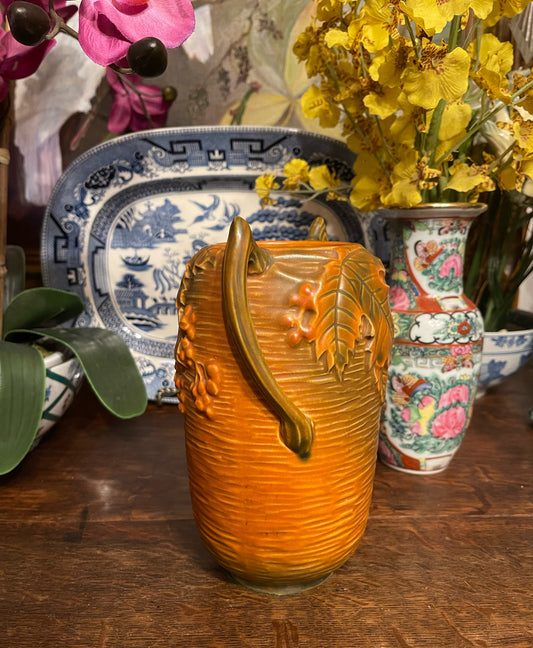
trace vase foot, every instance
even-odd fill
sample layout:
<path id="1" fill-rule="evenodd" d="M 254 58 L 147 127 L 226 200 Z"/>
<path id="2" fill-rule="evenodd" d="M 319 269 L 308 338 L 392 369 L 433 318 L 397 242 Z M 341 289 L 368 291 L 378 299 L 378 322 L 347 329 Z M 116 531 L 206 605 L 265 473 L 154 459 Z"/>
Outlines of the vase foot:
<path id="1" fill-rule="evenodd" d="M 228 572 L 231 579 L 238 584 L 248 589 L 257 593 L 279 596 L 292 595 L 300 593 L 319 585 L 328 579 L 332 575 L 329 574 L 317 580 L 301 584 L 276 584 L 268 585 L 260 583 L 255 583 L 236 576 Z"/>
<path id="2" fill-rule="evenodd" d="M 448 468 L 449 464 L 444 465 L 434 469 L 421 469 L 419 470 L 407 468 L 389 463 L 380 457 L 380 461 L 389 468 L 393 469 L 400 472 L 416 475 L 432 475 L 437 474 L 442 472 Z"/>

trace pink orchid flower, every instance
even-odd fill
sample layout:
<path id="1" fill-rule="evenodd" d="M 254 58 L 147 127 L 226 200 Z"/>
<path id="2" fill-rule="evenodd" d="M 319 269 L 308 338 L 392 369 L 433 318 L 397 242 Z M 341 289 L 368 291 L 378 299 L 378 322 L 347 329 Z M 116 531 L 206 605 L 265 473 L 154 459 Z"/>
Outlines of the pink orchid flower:
<path id="1" fill-rule="evenodd" d="M 195 24 L 194 12 L 190 0 L 81 0 L 79 11 L 79 42 L 86 55 L 100 65 L 106 66 L 125 60 L 130 44 L 146 37 L 155 37 L 162 41 L 167 48 L 172 49 L 182 44 L 193 32 Z"/>
<path id="2" fill-rule="evenodd" d="M 158 86 L 144 84 L 142 77 L 135 75 L 129 75 L 124 79 L 108 68 L 106 72 L 107 79 L 114 93 L 114 98 L 108 122 L 109 131 L 115 133 L 121 133 L 127 130 L 135 131 L 164 126 L 166 123 L 168 112 L 172 102 L 165 100 L 162 95 L 161 90 Z"/>
<path id="3" fill-rule="evenodd" d="M 11 33 L 0 28 L 0 102 L 7 96 L 9 81 L 27 77 L 35 73 L 47 53 L 55 45 L 55 39 L 47 40 L 34 47 L 22 45 L 15 40 Z M 63 0 L 57 3 L 56 11 L 64 20 L 68 20 L 77 10 L 75 6 L 66 6 Z M 48 0 L 33 0 L 33 3 L 47 10 L 48 6 Z M 6 10 L 16 0 L 2 0 L 2 4 Z"/>
<path id="4" fill-rule="evenodd" d="M 10 33 L 0 29 L 0 102 L 6 97 L 8 92 L 9 81 L 26 77 L 34 73 L 38 68 L 48 51 L 55 44 L 51 41 L 44 41 L 37 46 L 33 47 L 23 45 L 17 42 Z"/>

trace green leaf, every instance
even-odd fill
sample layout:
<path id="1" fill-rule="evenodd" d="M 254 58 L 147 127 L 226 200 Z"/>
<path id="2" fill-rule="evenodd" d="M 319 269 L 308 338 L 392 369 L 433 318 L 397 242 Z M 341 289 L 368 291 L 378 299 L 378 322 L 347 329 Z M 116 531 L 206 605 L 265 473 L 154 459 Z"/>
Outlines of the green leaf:
<path id="1" fill-rule="evenodd" d="M 15 340 L 21 334 L 25 335 L 44 336 L 62 343 L 72 351 L 81 363 L 87 379 L 97 397 L 108 410 L 119 418 L 131 418 L 141 414 L 146 410 L 147 398 L 145 386 L 129 349 L 124 341 L 116 333 L 100 328 L 39 328 L 31 331 L 23 330 L 11 331 L 8 339 Z"/>
<path id="2" fill-rule="evenodd" d="M 43 359 L 38 350 L 26 345 L 0 342 L 0 474 L 4 474 L 16 467 L 28 452 L 35 437 L 44 406 L 45 384 L 45 368 Z"/>
<path id="3" fill-rule="evenodd" d="M 41 288 L 27 289 L 15 297 L 4 312 L 4 338 L 7 338 L 7 333 L 16 329 L 31 329 L 38 326 L 49 327 L 63 323 L 79 315 L 83 310 L 83 303 L 78 295 L 65 291 L 53 288 Z"/>

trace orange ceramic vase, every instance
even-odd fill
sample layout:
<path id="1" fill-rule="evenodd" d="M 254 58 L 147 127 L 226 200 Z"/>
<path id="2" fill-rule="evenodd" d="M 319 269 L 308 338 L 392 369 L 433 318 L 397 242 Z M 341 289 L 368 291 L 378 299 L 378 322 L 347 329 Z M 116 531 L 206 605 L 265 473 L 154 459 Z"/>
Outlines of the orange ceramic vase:
<path id="1" fill-rule="evenodd" d="M 186 447 L 190 489 L 196 523 L 206 547 L 235 580 L 256 590 L 285 595 L 318 584 L 349 558 L 362 537 L 368 517 L 375 466 L 379 424 L 392 336 L 387 290 L 382 263 L 358 244 L 325 242 L 323 221 L 314 222 L 311 241 L 255 243 L 245 220 L 234 220 L 227 243 L 205 247 L 189 263 L 178 295 L 179 333 L 176 349 L 176 383 L 185 420 Z"/>

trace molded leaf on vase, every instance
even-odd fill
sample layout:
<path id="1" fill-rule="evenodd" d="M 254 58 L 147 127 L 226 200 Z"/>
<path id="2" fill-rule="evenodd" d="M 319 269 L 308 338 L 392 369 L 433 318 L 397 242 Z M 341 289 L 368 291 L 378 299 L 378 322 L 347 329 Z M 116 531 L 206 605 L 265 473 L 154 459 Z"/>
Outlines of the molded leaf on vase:
<path id="1" fill-rule="evenodd" d="M 388 288 L 384 280 L 385 270 L 379 262 L 363 248 L 359 248 L 347 253 L 341 251 L 338 258 L 326 264 L 321 286 L 316 296 L 316 302 L 318 310 L 314 335 L 317 358 L 325 358 L 328 371 L 334 371 L 340 380 L 357 344 L 362 340 L 367 339 L 366 348 L 369 354 L 368 368 L 373 370 L 380 389 L 384 390 L 385 370 L 388 365 L 393 330 L 389 307 Z"/>

